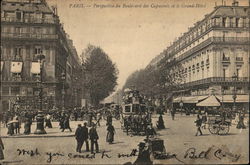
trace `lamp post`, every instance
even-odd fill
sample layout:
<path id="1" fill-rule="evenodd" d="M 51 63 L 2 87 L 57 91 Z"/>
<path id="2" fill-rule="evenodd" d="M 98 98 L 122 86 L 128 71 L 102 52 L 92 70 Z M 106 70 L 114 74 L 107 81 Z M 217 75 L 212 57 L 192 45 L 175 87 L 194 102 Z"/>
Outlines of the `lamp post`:
<path id="1" fill-rule="evenodd" d="M 44 123 L 43 106 L 43 97 L 42 99 L 43 93 L 43 88 L 42 84 L 43 80 L 42 78 L 43 70 L 42 71 L 43 67 L 43 64 L 45 57 L 44 55 L 40 54 L 38 56 L 37 54 L 38 61 L 40 65 L 40 84 L 39 101 L 39 105 L 40 103 L 38 114 L 36 118 L 37 122 L 37 126 L 35 131 L 34 134 L 46 134 L 46 132 L 44 128 Z"/>
<path id="2" fill-rule="evenodd" d="M 76 91 L 74 91 L 75 97 L 75 107 L 77 107 L 78 99 L 78 97 L 77 88 L 73 89 Z M 75 85 L 78 86 L 78 79 L 79 78 L 75 77 Z"/>
<path id="3" fill-rule="evenodd" d="M 236 90 L 236 81 L 238 80 L 238 76 L 234 73 L 234 75 L 232 77 L 233 83 L 234 83 L 233 96 L 232 95 L 233 101 L 233 111 L 237 110 L 236 109 L 236 97 L 237 99 Z"/>
<path id="4" fill-rule="evenodd" d="M 65 84 L 64 83 L 66 82 L 64 82 L 66 78 L 64 71 L 61 75 L 62 85 L 62 111 L 66 110 L 65 109 Z"/>
<path id="5" fill-rule="evenodd" d="M 19 104 L 21 103 L 19 94 L 17 94 L 16 97 L 15 106 L 14 110 L 15 112 L 19 110 L 21 105 Z"/>

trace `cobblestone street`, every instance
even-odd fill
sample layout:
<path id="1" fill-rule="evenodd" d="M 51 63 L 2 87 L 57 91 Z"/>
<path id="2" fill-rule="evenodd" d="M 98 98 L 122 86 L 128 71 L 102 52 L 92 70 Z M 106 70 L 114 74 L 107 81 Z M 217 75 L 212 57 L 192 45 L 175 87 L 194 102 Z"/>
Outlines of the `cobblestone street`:
<path id="1" fill-rule="evenodd" d="M 92 163 L 97 164 L 122 164 L 128 162 L 134 162 L 137 156 L 119 157 L 119 154 L 126 154 L 130 155 L 133 149 L 138 149 L 138 143 L 142 141 L 146 136 L 127 136 L 121 129 L 120 123 L 117 119 L 114 123 L 116 131 L 114 144 L 108 144 L 106 141 L 106 130 L 105 121 L 101 121 L 101 127 L 98 127 L 100 152 L 93 157 L 89 152 L 84 152 L 80 154 L 75 152 L 76 144 L 75 138 L 73 136 L 76 127 L 78 123 L 83 123 L 80 121 L 72 121 L 71 125 L 73 132 L 71 133 L 67 130 L 61 133 L 58 127 L 58 123 L 54 122 L 52 129 L 46 129 L 48 135 L 40 135 L 41 137 L 34 138 L 34 135 L 22 136 L 24 138 L 10 137 L 6 137 L 6 128 L 1 128 L 1 135 L 5 138 L 2 138 L 5 146 L 4 155 L 5 153 L 5 158 L 4 162 L 13 162 L 10 164 L 17 162 L 25 164 L 30 162 L 40 164 L 52 163 L 61 164 L 88 164 Z M 248 145 L 249 141 L 248 137 L 249 129 L 240 130 L 235 128 L 235 125 L 231 125 L 229 134 L 224 136 L 212 135 L 209 133 L 208 129 L 202 130 L 204 135 L 195 137 L 196 129 L 194 121 L 196 116 L 183 116 L 177 115 L 175 120 L 173 121 L 169 115 L 165 113 L 164 118 L 166 129 L 157 132 L 159 138 L 164 139 L 164 144 L 169 155 L 176 154 L 177 158 L 173 158 L 162 160 L 153 160 L 154 164 L 160 163 L 169 164 L 181 164 L 220 163 L 247 163 L 249 154 Z M 195 148 L 197 157 L 203 150 L 205 152 L 209 150 L 206 158 L 202 158 L 190 159 L 190 154 L 185 159 L 184 156 L 189 148 Z M 26 151 L 34 151 L 33 155 L 29 152 L 22 153 L 23 148 Z M 153 123 L 155 124 L 158 116 L 153 116 Z M 229 153 L 225 156 L 221 156 L 221 151 Z M 33 131 L 35 128 L 35 122 L 32 126 Z M 83 150 L 85 150 L 85 145 L 83 145 Z M 50 154 L 54 156 L 49 157 Z"/>

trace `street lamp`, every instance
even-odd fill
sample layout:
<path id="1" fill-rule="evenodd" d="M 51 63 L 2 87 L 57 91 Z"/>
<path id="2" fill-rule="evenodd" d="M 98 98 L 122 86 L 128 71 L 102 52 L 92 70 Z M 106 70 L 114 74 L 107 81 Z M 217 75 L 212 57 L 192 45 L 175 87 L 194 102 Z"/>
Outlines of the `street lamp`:
<path id="1" fill-rule="evenodd" d="M 76 91 L 74 91 L 75 97 L 75 108 L 76 106 L 77 108 L 78 98 L 77 88 L 73 89 Z M 75 83 L 77 87 L 78 85 L 78 79 L 79 78 L 75 77 Z"/>
<path id="2" fill-rule="evenodd" d="M 236 97 L 237 99 L 236 90 L 236 83 L 238 79 L 238 77 L 234 72 L 234 76 L 233 74 L 232 79 L 234 83 L 233 96 L 232 95 L 233 101 L 234 104 L 233 105 L 233 111 L 237 110 L 236 109 Z"/>
<path id="3" fill-rule="evenodd" d="M 43 87 L 42 85 L 43 81 L 42 77 L 43 71 L 43 64 L 45 57 L 44 55 L 40 54 L 38 56 L 37 54 L 38 61 L 40 65 L 40 84 L 39 101 L 40 105 L 37 117 L 36 116 L 37 123 L 37 127 L 34 133 L 35 134 L 46 134 L 46 132 L 44 128 L 44 122 L 43 107 L 42 108 L 43 100 Z"/>
<path id="4" fill-rule="evenodd" d="M 66 78 L 64 71 L 61 75 L 62 85 L 62 111 L 66 110 L 65 109 L 65 84 L 64 83 L 66 82 L 64 82 Z"/>

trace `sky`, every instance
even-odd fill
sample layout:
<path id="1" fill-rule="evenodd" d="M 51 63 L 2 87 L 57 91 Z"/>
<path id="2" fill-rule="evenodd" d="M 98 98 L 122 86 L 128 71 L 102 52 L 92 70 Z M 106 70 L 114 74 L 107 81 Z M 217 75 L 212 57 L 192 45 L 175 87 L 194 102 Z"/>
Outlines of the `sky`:
<path id="1" fill-rule="evenodd" d="M 73 41 L 79 55 L 86 48 L 88 44 L 99 46 L 105 51 L 116 65 L 119 71 L 118 84 L 117 89 L 122 88 L 128 76 L 135 71 L 146 67 L 152 59 L 161 53 L 165 49 L 178 37 L 187 31 L 188 27 L 192 27 L 194 23 L 204 18 L 205 14 L 212 12 L 215 6 L 215 2 L 220 6 L 223 0 L 46 0 L 51 5 L 57 5 L 58 13 L 60 19 L 63 24 L 65 30 Z M 248 0 L 239 0 L 239 5 L 248 5 Z M 226 5 L 231 5 L 232 0 L 226 0 Z M 155 8 L 156 4 L 165 6 L 161 8 Z M 105 8 L 100 8 L 101 4 L 110 6 Z M 143 7 L 144 4 L 149 6 L 144 8 Z M 111 5 L 118 6 L 115 8 Z M 142 5 L 137 7 L 134 5 Z"/>

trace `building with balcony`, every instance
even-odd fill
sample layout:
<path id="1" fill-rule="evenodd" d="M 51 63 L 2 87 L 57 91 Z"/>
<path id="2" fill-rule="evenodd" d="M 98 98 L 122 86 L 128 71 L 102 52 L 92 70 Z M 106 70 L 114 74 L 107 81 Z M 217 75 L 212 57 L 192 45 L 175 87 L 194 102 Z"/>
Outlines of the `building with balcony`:
<path id="1" fill-rule="evenodd" d="M 62 84 L 64 83 L 61 76 L 63 72 L 72 74 L 75 72 L 67 70 L 68 63 L 79 68 L 81 65 L 74 65 L 78 59 L 75 50 L 73 50 L 73 43 L 69 44 L 67 35 L 58 17 L 56 8 L 50 8 L 45 0 L 3 0 L 1 3 L 1 108 L 5 110 L 12 108 L 12 104 L 18 99 L 23 107 L 29 109 L 38 109 L 37 104 L 39 96 L 40 67 L 40 63 L 38 63 L 38 55 L 44 55 L 45 57 L 42 68 L 43 88 L 43 108 L 50 108 L 54 105 L 58 107 L 62 107 Z M 68 59 L 75 58 L 74 64 Z M 67 100 L 65 103 L 66 107 L 68 106 Z M 72 76 L 70 79 L 74 79 Z"/>
<path id="2" fill-rule="evenodd" d="M 81 61 L 77 53 L 76 49 L 73 44 L 73 42 L 69 37 L 67 34 L 67 41 L 69 46 L 70 54 L 67 59 L 66 70 L 66 81 L 68 85 L 68 89 L 66 92 L 66 99 L 68 103 L 67 104 L 71 107 L 80 107 L 81 105 L 81 99 L 85 97 L 83 96 L 84 88 L 83 90 L 82 71 L 82 65 L 80 61 Z"/>
<path id="3" fill-rule="evenodd" d="M 196 103 L 211 95 L 216 95 L 225 106 L 231 107 L 234 101 L 233 98 L 234 92 L 236 92 L 236 105 L 244 108 L 249 109 L 249 43 L 249 6 L 239 6 L 237 2 L 234 2 L 232 6 L 218 6 L 210 13 L 206 15 L 202 20 L 195 23 L 193 27 L 189 28 L 188 31 L 181 36 L 161 54 L 159 60 L 163 60 L 167 61 L 176 60 L 176 62 L 181 64 L 180 68 L 171 73 L 178 77 L 182 77 L 182 81 L 178 88 L 174 93 L 174 97 L 173 101 L 177 106 L 182 101 L 186 107 L 194 107 Z M 232 78 L 234 74 L 237 75 L 237 79 Z M 153 59 L 153 66 L 157 62 Z"/>

